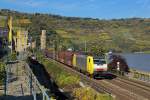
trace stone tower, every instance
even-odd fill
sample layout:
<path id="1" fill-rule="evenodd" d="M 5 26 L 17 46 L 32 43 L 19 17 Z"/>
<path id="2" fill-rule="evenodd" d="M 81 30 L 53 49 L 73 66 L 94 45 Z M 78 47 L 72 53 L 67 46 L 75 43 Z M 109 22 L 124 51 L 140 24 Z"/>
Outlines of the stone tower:
<path id="1" fill-rule="evenodd" d="M 18 30 L 17 33 L 16 37 L 14 37 L 15 43 L 15 50 L 18 52 L 22 52 L 26 51 L 26 50 L 28 46 L 28 31 L 26 31 Z"/>
<path id="2" fill-rule="evenodd" d="M 42 30 L 41 39 L 41 50 L 45 49 L 46 47 L 46 30 Z"/>

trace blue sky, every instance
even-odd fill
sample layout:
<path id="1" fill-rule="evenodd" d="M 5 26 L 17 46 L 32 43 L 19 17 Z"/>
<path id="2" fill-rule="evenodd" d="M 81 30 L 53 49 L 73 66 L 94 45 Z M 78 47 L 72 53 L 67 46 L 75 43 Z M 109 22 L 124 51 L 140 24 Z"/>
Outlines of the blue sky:
<path id="1" fill-rule="evenodd" d="M 85 17 L 88 17 L 104 19 L 123 18 L 139 17 L 150 18 L 150 0 L 0 0 L 0 9 L 9 9 L 26 12 L 34 12 L 56 14 L 64 16 Z"/>

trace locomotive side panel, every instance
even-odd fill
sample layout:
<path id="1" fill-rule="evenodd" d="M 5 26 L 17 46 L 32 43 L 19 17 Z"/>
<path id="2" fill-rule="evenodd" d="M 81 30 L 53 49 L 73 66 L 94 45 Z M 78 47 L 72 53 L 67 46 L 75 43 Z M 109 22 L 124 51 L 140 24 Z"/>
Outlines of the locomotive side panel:
<path id="1" fill-rule="evenodd" d="M 87 68 L 87 56 L 81 55 L 76 55 L 76 67 L 81 70 L 86 72 Z"/>

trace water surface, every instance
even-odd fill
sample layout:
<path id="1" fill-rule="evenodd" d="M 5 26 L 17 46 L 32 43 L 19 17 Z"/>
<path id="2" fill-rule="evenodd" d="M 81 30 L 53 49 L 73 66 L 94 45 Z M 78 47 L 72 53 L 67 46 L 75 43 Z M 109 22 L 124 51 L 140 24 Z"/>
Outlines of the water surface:
<path id="1" fill-rule="evenodd" d="M 150 72 L 150 54 L 140 53 L 127 53 L 129 54 L 125 53 L 121 53 L 123 54 L 119 54 L 125 58 L 129 66 L 129 67 L 134 68 L 138 70 L 140 70 Z"/>

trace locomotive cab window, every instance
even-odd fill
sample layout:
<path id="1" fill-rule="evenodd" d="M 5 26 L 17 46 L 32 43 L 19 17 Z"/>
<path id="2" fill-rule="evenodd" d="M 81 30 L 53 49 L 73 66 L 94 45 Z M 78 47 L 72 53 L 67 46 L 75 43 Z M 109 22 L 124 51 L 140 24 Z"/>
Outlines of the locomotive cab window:
<path id="1" fill-rule="evenodd" d="M 94 59 L 94 64 L 100 64 L 100 60 L 98 59 Z"/>
<path id="2" fill-rule="evenodd" d="M 90 63 L 90 58 L 89 61 Z"/>

